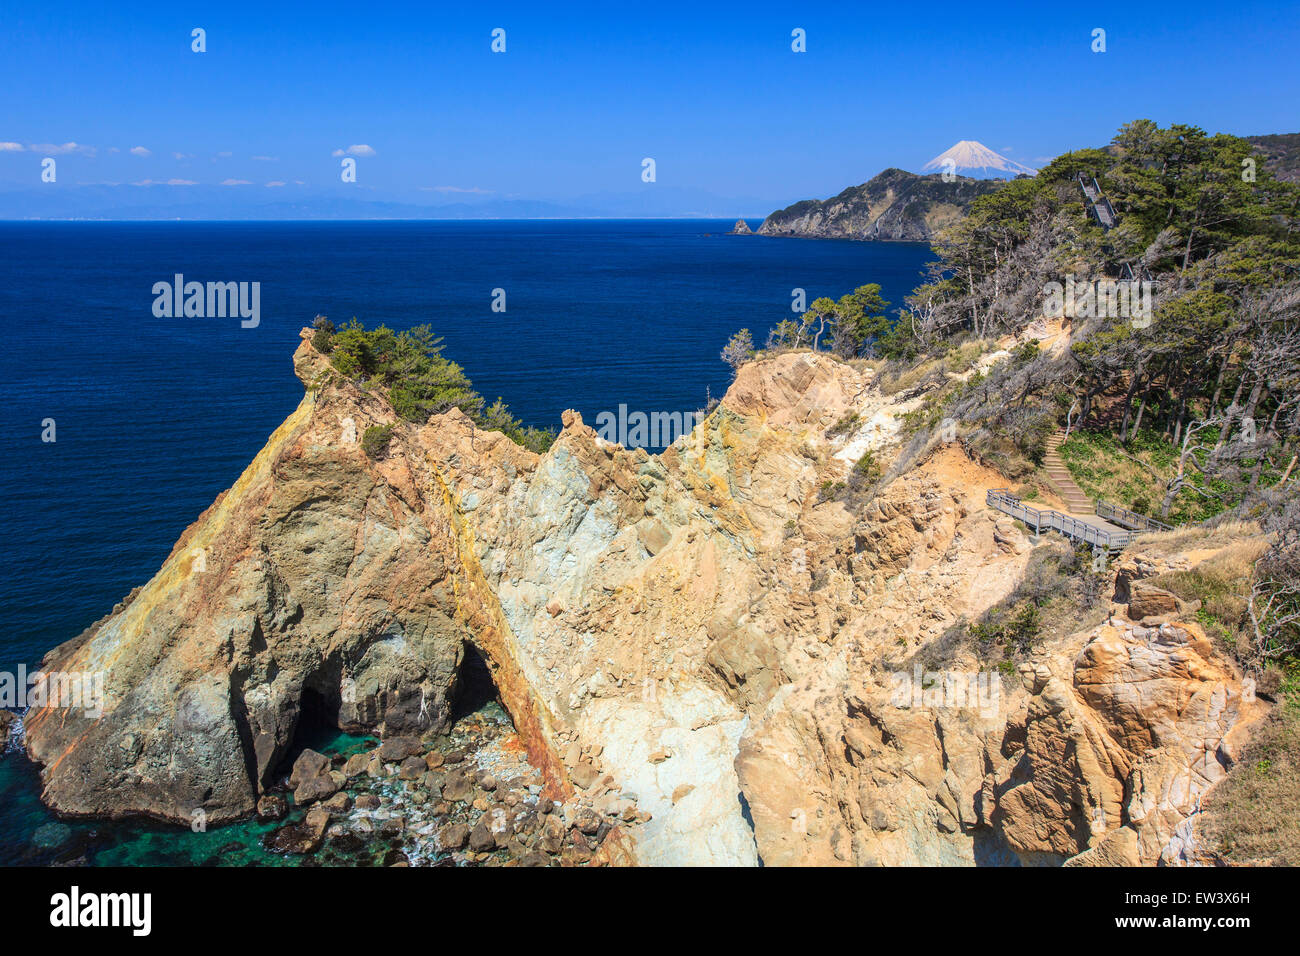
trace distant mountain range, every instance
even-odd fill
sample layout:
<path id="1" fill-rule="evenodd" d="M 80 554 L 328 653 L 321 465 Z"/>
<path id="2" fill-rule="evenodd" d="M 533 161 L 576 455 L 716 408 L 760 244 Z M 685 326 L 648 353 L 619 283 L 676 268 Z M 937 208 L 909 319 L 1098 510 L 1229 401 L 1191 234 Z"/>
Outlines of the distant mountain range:
<path id="1" fill-rule="evenodd" d="M 754 197 L 725 197 L 703 190 L 655 183 L 634 191 L 597 193 L 566 199 L 535 199 L 483 194 L 419 194 L 420 198 L 357 189 L 351 196 L 340 190 L 291 184 L 273 188 L 251 185 L 90 184 L 70 185 L 56 183 L 0 191 L 0 220 L 205 220 L 683 218 L 756 218 L 772 206 L 771 200 Z M 769 214 L 758 231 L 761 235 L 917 241 L 928 241 L 937 230 L 961 217 L 975 198 L 997 189 L 1005 180 L 1036 172 L 974 141 L 964 139 L 925 164 L 923 175 L 892 168 L 827 200 L 801 200 Z M 1285 181 L 1300 182 L 1300 133 L 1247 136 L 1259 154 L 1263 166 Z M 944 172 L 956 175 L 952 182 L 943 182 Z"/>
<path id="2" fill-rule="evenodd" d="M 58 183 L 0 192 L 0 219 L 17 220 L 174 220 L 463 219 L 656 218 L 735 218 L 738 214 L 758 218 L 773 202 L 755 197 L 722 197 L 704 190 L 654 183 L 634 192 L 589 194 L 571 199 L 533 199 L 480 195 L 430 198 L 416 202 L 405 196 L 359 191 L 357 195 L 290 184 L 282 187 L 154 184 L 144 185 L 115 184 L 69 185 Z"/>

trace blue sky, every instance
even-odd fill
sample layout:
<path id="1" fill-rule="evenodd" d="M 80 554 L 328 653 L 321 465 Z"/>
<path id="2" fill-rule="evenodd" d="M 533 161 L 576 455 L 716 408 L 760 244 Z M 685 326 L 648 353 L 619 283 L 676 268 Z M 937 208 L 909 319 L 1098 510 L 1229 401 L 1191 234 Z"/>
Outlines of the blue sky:
<path id="1" fill-rule="evenodd" d="M 915 169 L 959 139 L 974 139 L 1031 166 L 1072 147 L 1103 144 L 1125 120 L 1141 116 L 1241 134 L 1300 130 L 1299 9 L 1294 5 L 1208 2 L 1042 5 L 780 4 L 528 4 L 185 4 L 9 3 L 0 35 L 0 189 L 39 188 L 41 157 L 56 157 L 60 184 L 177 182 L 161 194 L 182 196 L 188 183 L 280 195 L 293 191 L 426 202 L 506 198 L 553 199 L 641 190 L 641 159 L 656 159 L 658 185 L 778 202 L 832 194 L 891 165 Z M 338 150 L 357 146 L 357 183 L 342 183 Z M 491 29 L 506 29 L 506 53 L 490 52 Z M 791 29 L 807 30 L 807 53 L 791 51 Z M 194 27 L 206 29 L 207 53 L 190 51 Z M 1093 54 L 1091 32 L 1106 29 L 1107 52 Z"/>

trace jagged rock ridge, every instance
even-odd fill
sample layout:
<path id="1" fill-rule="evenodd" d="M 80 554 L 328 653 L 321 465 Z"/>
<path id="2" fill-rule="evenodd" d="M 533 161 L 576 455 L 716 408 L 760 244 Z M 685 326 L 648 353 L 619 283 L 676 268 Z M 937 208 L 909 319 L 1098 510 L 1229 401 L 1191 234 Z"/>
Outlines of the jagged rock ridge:
<path id="1" fill-rule="evenodd" d="M 250 813 L 281 765 L 309 698 L 342 726 L 391 736 L 443 730 L 466 643 L 482 652 L 532 760 L 556 796 L 618 787 L 651 817 L 626 835 L 628 859 L 651 864 L 965 864 L 1003 860 L 1173 862 L 1196 856 L 1187 828 L 1200 796 L 1221 774 L 1252 711 L 1234 671 L 1175 604 L 1162 621 L 1119 608 L 1110 622 L 1040 650 L 990 711 L 898 705 L 889 686 L 913 652 L 1006 597 L 1024 571 L 1034 545 L 1008 518 L 983 508 L 984 489 L 1001 479 L 952 448 L 940 448 L 863 507 L 817 493 L 868 447 L 887 454 L 916 399 L 892 399 L 873 387 L 873 375 L 822 355 L 789 353 L 747 364 L 715 412 L 658 457 L 606 443 L 572 411 L 552 449 L 540 457 L 452 412 L 418 425 L 397 420 L 385 399 L 335 375 L 304 333 L 294 364 L 309 393 L 240 478 L 184 533 L 159 573 L 100 624 L 46 656 L 47 670 L 106 670 L 106 712 L 97 720 L 49 707 L 27 715 L 28 752 L 43 765 L 44 799 L 65 814 L 142 814 L 185 822 L 198 807 L 215 823 Z M 356 441 L 369 424 L 394 426 L 388 456 L 372 462 Z M 852 410 L 862 423 L 854 433 L 827 440 L 826 429 Z M 978 661 L 958 658 L 948 666 L 978 672 Z"/>

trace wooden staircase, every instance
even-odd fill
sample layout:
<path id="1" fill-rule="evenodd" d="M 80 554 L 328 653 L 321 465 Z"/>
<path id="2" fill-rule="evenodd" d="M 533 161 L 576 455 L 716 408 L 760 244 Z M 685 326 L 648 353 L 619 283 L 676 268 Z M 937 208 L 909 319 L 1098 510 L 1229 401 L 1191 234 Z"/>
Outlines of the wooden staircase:
<path id="1" fill-rule="evenodd" d="M 1049 479 L 1064 502 L 1067 513 L 1074 515 L 1094 515 L 1094 503 L 1073 480 L 1059 452 L 1059 447 L 1065 438 L 1065 429 L 1059 429 L 1045 441 L 1045 453 L 1043 461 L 1043 467 Z"/>
<path id="2" fill-rule="evenodd" d="M 1080 171 L 1077 176 L 1077 180 L 1082 189 L 1091 212 L 1103 230 L 1107 232 L 1117 225 L 1118 217 L 1109 199 L 1102 192 L 1096 177 L 1087 177 Z M 1137 271 L 1130 262 L 1121 262 L 1119 278 L 1132 282 L 1152 280 L 1152 276 L 1145 265 L 1139 263 Z"/>

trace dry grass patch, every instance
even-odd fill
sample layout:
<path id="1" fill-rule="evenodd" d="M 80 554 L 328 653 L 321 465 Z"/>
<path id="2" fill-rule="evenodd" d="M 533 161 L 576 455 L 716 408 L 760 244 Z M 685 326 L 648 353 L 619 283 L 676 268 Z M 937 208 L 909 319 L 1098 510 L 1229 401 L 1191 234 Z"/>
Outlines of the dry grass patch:
<path id="1" fill-rule="evenodd" d="M 1261 549 L 1267 543 L 1260 525 L 1254 521 L 1233 520 L 1221 522 L 1213 526 L 1194 525 L 1176 529 L 1170 532 L 1149 532 L 1142 534 L 1136 547 L 1143 552 L 1165 557 L 1193 550 L 1211 550 L 1238 543 L 1247 538 L 1254 538 L 1263 543 Z"/>
<path id="2" fill-rule="evenodd" d="M 1267 542 L 1261 538 L 1242 541 L 1232 544 L 1188 570 L 1170 572 L 1153 578 L 1151 583 L 1169 591 L 1186 601 L 1198 600 L 1203 603 L 1196 617 L 1223 649 L 1228 650 L 1240 659 L 1248 656 L 1249 646 L 1246 628 L 1248 616 L 1247 596 L 1250 592 L 1254 563 L 1267 547 Z"/>
<path id="3" fill-rule="evenodd" d="M 1241 757 L 1225 779 L 1212 789 L 1205 802 L 1203 833 L 1206 840 L 1229 864 L 1293 866 L 1300 865 L 1300 703 L 1293 696 L 1256 730 Z"/>
<path id="4" fill-rule="evenodd" d="M 923 385 L 937 387 L 947 382 L 945 363 L 941 360 L 926 360 L 910 366 L 900 363 L 888 362 L 878 372 L 874 383 L 883 396 L 892 396 L 907 392 Z"/>

